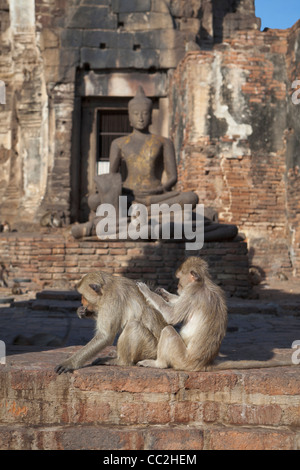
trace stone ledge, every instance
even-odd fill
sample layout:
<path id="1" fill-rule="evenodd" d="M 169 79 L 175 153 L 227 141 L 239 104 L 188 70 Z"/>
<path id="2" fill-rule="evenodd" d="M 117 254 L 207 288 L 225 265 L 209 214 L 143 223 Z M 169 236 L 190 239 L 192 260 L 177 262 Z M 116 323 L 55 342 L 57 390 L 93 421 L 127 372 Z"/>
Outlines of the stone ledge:
<path id="1" fill-rule="evenodd" d="M 190 451 L 205 450 L 300 450 L 299 441 L 297 444 L 297 435 L 289 430 L 259 429 L 213 426 L 209 428 L 188 427 L 184 426 L 169 427 L 165 426 L 149 427 L 132 427 L 128 428 L 116 427 L 79 425 L 71 426 L 29 427 L 20 425 L 6 426 L 0 426 L 0 450 L 7 450 L 186 450 Z"/>
<path id="2" fill-rule="evenodd" d="M 65 448 L 130 449 L 288 449 L 296 449 L 300 433 L 299 366 L 246 370 L 234 370 L 204 373 L 200 372 L 183 372 L 171 370 L 146 369 L 135 367 L 110 367 L 102 366 L 86 367 L 73 373 L 59 376 L 55 374 L 54 367 L 73 351 L 75 347 L 7 357 L 7 366 L 0 366 L 1 399 L 0 404 L 0 426 L 1 431 L 0 448 Z"/>

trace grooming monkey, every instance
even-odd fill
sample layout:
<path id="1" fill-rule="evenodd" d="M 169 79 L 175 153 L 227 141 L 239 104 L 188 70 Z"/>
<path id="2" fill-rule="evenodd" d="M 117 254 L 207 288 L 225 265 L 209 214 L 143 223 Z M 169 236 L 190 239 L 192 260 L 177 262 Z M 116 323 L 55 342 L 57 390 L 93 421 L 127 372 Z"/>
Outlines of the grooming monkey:
<path id="1" fill-rule="evenodd" d="M 214 360 L 217 356 L 227 328 L 227 308 L 224 294 L 221 288 L 212 281 L 209 275 L 207 262 L 197 257 L 189 257 L 176 272 L 176 276 L 179 280 L 178 289 L 178 296 L 170 294 L 163 289 L 159 289 L 156 293 L 152 292 L 144 283 L 138 283 L 138 287 L 143 293 L 149 304 L 161 312 L 168 324 L 162 331 L 158 345 L 156 360 L 151 359 L 140 361 L 138 365 L 148 367 L 166 368 L 170 367 L 179 370 L 197 371 L 202 370 L 242 369 L 269 367 L 284 365 L 292 365 L 291 362 L 275 362 L 271 360 L 266 362 L 254 361 L 217 361 L 213 364 Z M 182 324 L 179 334 L 172 325 Z"/>
<path id="2" fill-rule="evenodd" d="M 121 332 L 117 344 L 117 357 L 100 360 L 101 364 L 126 365 L 133 365 L 144 359 L 156 359 L 158 341 L 162 330 L 167 324 L 160 313 L 148 304 L 139 290 L 135 281 L 122 277 L 117 277 L 104 272 L 96 272 L 85 275 L 77 285 L 77 289 L 82 295 L 82 306 L 76 311 L 79 317 L 93 317 L 96 321 L 96 333 L 92 340 L 68 359 L 54 369 L 59 374 L 80 368 L 95 355 L 107 346 L 112 345 L 117 334 Z"/>

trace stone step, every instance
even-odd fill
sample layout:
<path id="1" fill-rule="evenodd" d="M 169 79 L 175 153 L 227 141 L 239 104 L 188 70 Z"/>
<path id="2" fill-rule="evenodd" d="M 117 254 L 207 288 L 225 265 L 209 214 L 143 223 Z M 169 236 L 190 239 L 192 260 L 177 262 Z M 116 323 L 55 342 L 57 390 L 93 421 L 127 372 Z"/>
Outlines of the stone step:
<path id="1" fill-rule="evenodd" d="M 51 291 L 44 290 L 46 291 L 37 292 L 35 299 L 27 300 L 22 300 L 18 301 L 15 297 L 15 302 L 13 303 L 13 307 L 18 308 L 28 308 L 33 311 L 49 311 L 56 312 L 69 310 L 70 311 L 76 310 L 80 306 L 80 302 L 81 296 L 75 291 L 57 291 L 55 290 Z"/>
<path id="2" fill-rule="evenodd" d="M 34 301 L 31 304 L 30 308 L 33 310 L 39 310 L 39 311 L 43 310 L 54 311 L 71 310 L 75 310 L 79 307 L 80 303 L 80 301 L 65 300 L 56 300 L 38 299 Z"/>
<path id="3" fill-rule="evenodd" d="M 296 302 L 297 301 L 290 302 L 286 301 L 280 302 L 273 302 L 248 299 L 242 300 L 238 298 L 228 298 L 227 302 L 229 314 L 256 314 L 279 315 L 283 315 L 300 316 L 300 301 Z M 21 308 L 28 307 L 33 310 L 48 311 L 73 310 L 77 309 L 80 304 L 81 296 L 77 291 L 67 291 L 45 290 L 36 294 L 36 299 L 28 301 L 18 301 L 16 297 L 13 306 L 17 308 Z M 8 303 L 13 302 L 13 298 L 10 298 Z"/>
<path id="4" fill-rule="evenodd" d="M 269 302 L 271 301 L 253 300 L 243 300 L 231 298 L 227 300 L 228 310 L 229 314 L 256 314 L 277 315 L 281 315 L 300 316 L 300 300 L 291 302 L 286 301 L 278 302 L 280 301 Z"/>
<path id="5" fill-rule="evenodd" d="M 294 449 L 300 441 L 299 401 L 300 379 L 298 366 L 245 370 L 233 370 L 214 372 L 185 372 L 170 370 L 148 369 L 136 367 L 115 367 L 101 366 L 85 367 L 71 374 L 56 375 L 53 368 L 78 348 L 76 347 L 36 352 L 7 357 L 7 364 L 0 366 L 0 422 L 4 435 L 0 444 L 5 447 L 3 440 L 21 448 L 32 445 L 71 448 L 82 445 L 109 449 L 126 447 L 135 445 L 139 448 L 154 448 L 159 445 L 162 450 L 175 442 L 185 446 L 205 447 L 209 449 L 220 448 L 285 448 Z M 106 355 L 113 351 L 109 349 L 102 353 Z"/>
<path id="6" fill-rule="evenodd" d="M 194 463 L 195 454 L 190 455 L 190 451 L 205 450 L 299 450 L 294 433 L 288 430 L 277 430 L 273 428 L 248 428 L 217 426 L 160 426 L 132 427 L 87 425 L 49 426 L 41 426 L 37 427 L 20 425 L 0 425 L 0 450 L 124 450 L 129 451 L 142 450 L 146 451 L 161 450 L 189 450 L 189 456 L 181 455 L 179 463 Z M 149 465 L 155 463 L 153 454 L 147 457 Z M 99 463 L 104 463 L 104 457 L 100 456 Z M 142 455 L 146 462 L 147 453 Z M 172 457 L 176 460 L 176 454 Z M 174 459 L 173 464 L 178 463 Z M 165 458 L 160 460 L 165 462 Z"/>
<path id="7" fill-rule="evenodd" d="M 36 296 L 37 299 L 52 300 L 61 300 L 76 301 L 80 301 L 81 297 L 81 295 L 76 291 L 69 291 L 49 290 L 44 290 L 42 291 L 37 293 Z"/>

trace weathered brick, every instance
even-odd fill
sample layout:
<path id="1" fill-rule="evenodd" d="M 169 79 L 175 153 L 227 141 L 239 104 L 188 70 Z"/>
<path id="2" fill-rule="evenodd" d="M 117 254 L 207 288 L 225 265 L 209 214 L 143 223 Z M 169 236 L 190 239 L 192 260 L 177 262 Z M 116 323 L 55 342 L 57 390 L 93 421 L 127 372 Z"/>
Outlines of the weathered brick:
<path id="1" fill-rule="evenodd" d="M 273 404 L 275 405 L 262 405 L 258 406 L 252 405 L 230 405 L 227 411 L 228 421 L 230 424 L 241 425 L 264 425 L 275 426 L 281 423 L 282 414 L 282 410 L 279 405 Z"/>
<path id="2" fill-rule="evenodd" d="M 170 407 L 169 403 L 164 402 L 160 403 L 144 403 L 127 403 L 122 406 L 120 410 L 120 423 L 128 425 L 137 424 L 166 424 L 170 422 L 171 418 L 171 414 Z"/>
<path id="3" fill-rule="evenodd" d="M 202 450 L 204 443 L 203 431 L 196 429 L 186 429 L 159 428 L 154 429 L 150 429 L 146 434 L 145 441 L 145 450 L 162 450 L 160 449 L 169 450 L 186 450 L 190 451 L 195 450 Z"/>
<path id="4" fill-rule="evenodd" d="M 249 429 L 239 428 L 234 430 L 225 428 L 223 429 L 213 429 L 209 431 L 209 449 L 214 450 L 216 449 L 221 450 L 294 450 L 295 440 L 293 433 L 283 430 L 263 429 L 247 428 Z"/>

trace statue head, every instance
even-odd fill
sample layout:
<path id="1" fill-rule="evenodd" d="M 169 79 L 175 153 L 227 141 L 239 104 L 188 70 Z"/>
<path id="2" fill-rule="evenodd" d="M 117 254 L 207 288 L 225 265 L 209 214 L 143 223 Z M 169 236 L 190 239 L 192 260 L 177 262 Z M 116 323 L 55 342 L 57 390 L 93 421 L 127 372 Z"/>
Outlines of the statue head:
<path id="1" fill-rule="evenodd" d="M 142 87 L 140 85 L 134 98 L 129 101 L 128 107 L 130 124 L 134 129 L 143 130 L 151 124 L 152 110 L 153 105 L 151 99 L 147 98 Z"/>

